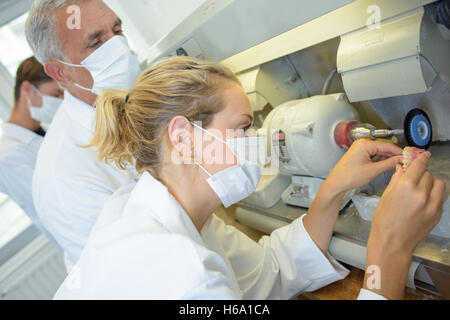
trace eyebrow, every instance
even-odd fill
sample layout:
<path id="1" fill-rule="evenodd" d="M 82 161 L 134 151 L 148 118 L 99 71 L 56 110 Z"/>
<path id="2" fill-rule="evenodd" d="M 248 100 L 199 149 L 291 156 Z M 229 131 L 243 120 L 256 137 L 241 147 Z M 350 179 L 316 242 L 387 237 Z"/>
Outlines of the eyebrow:
<path id="1" fill-rule="evenodd" d="M 95 32 L 90 35 L 89 35 L 87 43 L 89 45 L 91 41 L 92 41 L 99 37 L 106 32 L 104 30 L 100 30 Z"/>
<path id="2" fill-rule="evenodd" d="M 114 24 L 114 26 L 121 25 L 122 25 L 123 22 L 122 21 L 120 18 L 117 18 Z"/>
<path id="3" fill-rule="evenodd" d="M 89 46 L 91 42 L 105 33 L 107 32 L 104 30 L 99 30 L 94 32 L 88 36 L 87 45 L 88 46 Z M 122 25 L 122 20 L 119 18 L 117 18 L 114 23 L 113 27 L 115 27 L 119 25 Z"/>

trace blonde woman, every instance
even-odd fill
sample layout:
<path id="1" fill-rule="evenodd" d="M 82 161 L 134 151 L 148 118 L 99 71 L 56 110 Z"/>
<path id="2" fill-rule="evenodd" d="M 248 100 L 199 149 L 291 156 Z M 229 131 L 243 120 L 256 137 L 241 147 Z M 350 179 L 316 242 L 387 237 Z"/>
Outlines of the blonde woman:
<path id="1" fill-rule="evenodd" d="M 390 144 L 368 141 L 355 143 L 333 170 L 321 189 L 307 215 L 255 242 L 214 215 L 214 211 L 222 204 L 228 206 L 253 193 L 259 178 L 260 168 L 240 155 L 233 147 L 237 141 L 246 141 L 242 134 L 251 127 L 253 115 L 249 101 L 235 76 L 222 65 L 188 58 L 171 58 L 152 67 L 142 74 L 130 92 L 112 90 L 106 91 L 98 98 L 95 133 L 91 146 L 97 148 L 101 160 L 114 162 L 123 168 L 131 164 L 142 174 L 139 180 L 120 189 L 107 201 L 78 263 L 56 294 L 55 299 L 288 299 L 306 291 L 312 291 L 344 278 L 349 272 L 327 252 L 343 195 L 349 190 L 364 185 L 385 171 L 398 168 L 374 215 L 368 247 L 367 265 L 377 265 L 381 271 L 381 285 L 378 289 L 361 290 L 359 299 L 402 299 L 408 271 L 414 249 L 440 219 L 444 184 L 430 175 L 425 169 L 430 153 L 423 154 L 403 175 L 401 167 L 401 149 Z M 372 157 L 379 153 L 392 155 L 384 161 L 372 162 Z M 237 132 L 237 137 L 226 136 L 227 131 Z M 200 145 L 193 142 L 202 137 Z"/>

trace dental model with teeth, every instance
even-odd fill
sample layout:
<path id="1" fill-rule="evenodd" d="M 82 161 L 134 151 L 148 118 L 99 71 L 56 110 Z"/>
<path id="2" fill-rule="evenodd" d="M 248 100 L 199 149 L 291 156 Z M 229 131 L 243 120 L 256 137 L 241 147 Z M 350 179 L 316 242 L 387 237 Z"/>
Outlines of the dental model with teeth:
<path id="1" fill-rule="evenodd" d="M 404 173 L 413 162 L 415 160 L 416 160 L 421 153 L 426 152 L 425 150 L 413 147 L 405 147 L 403 151 L 403 162 L 402 160 L 403 167 Z"/>

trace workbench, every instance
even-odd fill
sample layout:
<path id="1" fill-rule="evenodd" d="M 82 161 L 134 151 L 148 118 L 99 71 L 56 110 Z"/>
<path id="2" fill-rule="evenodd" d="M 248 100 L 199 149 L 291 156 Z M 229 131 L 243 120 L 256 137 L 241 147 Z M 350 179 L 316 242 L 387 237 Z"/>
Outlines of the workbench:
<path id="1" fill-rule="evenodd" d="M 350 272 L 348 276 L 344 279 L 333 283 L 316 291 L 309 293 L 305 293 L 296 298 L 299 300 L 353 300 L 357 298 L 363 282 L 364 276 L 364 271 L 351 266 L 345 265 L 345 266 Z M 235 220 L 235 215 L 236 207 L 233 206 L 227 209 L 221 207 L 214 213 L 219 217 L 227 224 L 232 225 L 255 241 L 258 241 L 265 234 L 242 224 Z M 439 300 L 440 298 L 425 292 L 419 289 L 413 290 L 406 288 L 405 291 L 405 300 Z"/>

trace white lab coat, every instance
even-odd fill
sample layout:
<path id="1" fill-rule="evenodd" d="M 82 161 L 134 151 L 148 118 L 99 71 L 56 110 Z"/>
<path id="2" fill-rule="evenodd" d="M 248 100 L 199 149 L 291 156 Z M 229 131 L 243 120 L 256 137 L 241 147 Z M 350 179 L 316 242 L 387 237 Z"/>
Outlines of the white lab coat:
<path id="1" fill-rule="evenodd" d="M 115 166 L 100 161 L 94 148 L 85 149 L 80 146 L 89 144 L 93 136 L 93 125 L 95 117 L 95 109 L 70 94 L 66 90 L 64 100 L 53 121 L 39 150 L 33 182 L 33 198 L 36 210 L 43 224 L 53 235 L 64 250 L 67 267 L 76 262 L 100 213 L 105 201 L 120 187 L 128 183 L 137 177 L 136 171 L 132 168 L 128 170 L 120 170 Z"/>
<path id="2" fill-rule="evenodd" d="M 107 202 L 77 264 L 56 293 L 55 299 L 288 299 L 306 291 L 313 291 L 346 276 L 349 272 L 329 255 L 323 255 L 306 232 L 301 218 L 263 238 L 257 243 L 233 227 L 226 224 L 213 214 L 199 233 L 186 213 L 165 187 L 148 173 L 144 173 L 137 184 L 133 183 L 118 190 Z"/>
<path id="3" fill-rule="evenodd" d="M 47 236 L 50 241 L 60 249 L 52 235 L 45 229 L 37 215 L 32 198 L 32 179 L 35 168 L 37 154 L 43 138 L 39 135 L 29 130 L 14 124 L 6 123 L 1 124 L 0 141 L 0 192 L 8 195 L 15 203 L 19 205 L 38 229 Z"/>

